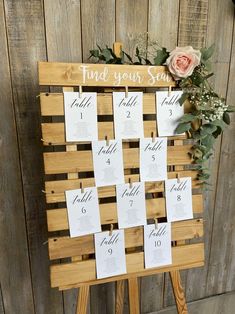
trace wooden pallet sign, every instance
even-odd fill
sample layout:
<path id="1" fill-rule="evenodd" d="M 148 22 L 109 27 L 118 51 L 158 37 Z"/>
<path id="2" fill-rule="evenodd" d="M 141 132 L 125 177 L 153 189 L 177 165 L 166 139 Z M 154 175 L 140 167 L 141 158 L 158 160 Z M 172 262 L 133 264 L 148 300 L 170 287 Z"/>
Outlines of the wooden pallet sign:
<path id="1" fill-rule="evenodd" d="M 42 138 L 44 147 L 45 185 L 46 202 L 50 205 L 47 211 L 48 230 L 50 234 L 48 242 L 50 260 L 54 263 L 50 266 L 51 280 L 51 286 L 64 290 L 76 287 L 81 287 L 77 313 L 85 313 L 89 286 L 112 281 L 117 281 L 117 294 L 123 293 L 123 280 L 127 278 L 129 285 L 130 307 L 131 313 L 138 313 L 138 302 L 137 277 L 147 276 L 164 272 L 170 272 L 179 313 L 187 313 L 186 305 L 183 298 L 177 290 L 180 286 L 178 270 L 204 266 L 203 222 L 202 218 L 203 206 L 203 200 L 197 177 L 197 171 L 194 170 L 189 152 L 192 144 L 185 135 L 169 137 L 167 143 L 167 162 L 168 178 L 185 177 L 191 177 L 193 193 L 192 199 L 194 218 L 189 220 L 172 222 L 172 265 L 146 269 L 144 262 L 143 226 L 125 229 L 125 240 L 127 273 L 122 275 L 97 280 L 94 240 L 92 235 L 88 235 L 71 238 L 69 234 L 69 226 L 64 191 L 95 186 L 94 172 L 90 142 L 66 142 L 63 91 L 81 91 L 81 86 L 97 93 L 98 137 L 102 141 L 106 136 L 110 140 L 114 138 L 114 128 L 112 91 L 125 91 L 127 86 L 132 91 L 143 90 L 143 105 L 144 137 L 150 137 L 152 133 L 157 135 L 156 104 L 155 91 L 162 88 L 175 87 L 175 82 L 165 66 L 145 66 L 69 63 L 39 62 L 39 84 L 50 88 L 56 86 L 57 92 L 41 92 L 40 97 L 42 121 Z M 146 213 L 148 221 L 157 217 L 160 222 L 167 221 L 164 182 L 145 182 L 146 206 Z M 109 230 L 111 223 L 117 230 L 118 224 L 115 186 L 98 187 L 99 208 L 102 230 Z M 139 181 L 139 140 L 123 140 L 123 159 L 126 183 Z M 116 313 L 122 313 L 121 308 L 117 306 Z M 190 111 L 190 107 L 186 105 L 185 110 Z M 104 88 L 110 87 L 107 93 Z M 148 92 L 144 91 L 148 87 Z"/>

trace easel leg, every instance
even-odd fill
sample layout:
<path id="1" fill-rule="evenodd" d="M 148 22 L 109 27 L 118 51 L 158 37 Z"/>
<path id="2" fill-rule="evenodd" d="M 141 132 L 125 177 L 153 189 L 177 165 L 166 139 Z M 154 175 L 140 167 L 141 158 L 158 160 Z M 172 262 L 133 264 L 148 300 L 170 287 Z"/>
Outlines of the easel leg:
<path id="1" fill-rule="evenodd" d="M 81 288 L 80 286 L 79 292 L 77 305 L 77 309 L 76 314 L 86 314 L 87 312 L 88 299 L 89 293 L 89 286 L 82 286 Z"/>
<path id="2" fill-rule="evenodd" d="M 130 314 L 139 314 L 139 296 L 138 281 L 137 277 L 133 277 L 128 279 L 129 297 Z"/>
<path id="3" fill-rule="evenodd" d="M 179 271 L 171 271 L 170 274 L 173 290 L 177 308 L 178 312 L 178 314 L 188 314 L 187 306 L 185 296 L 184 291 L 182 287 Z"/>
<path id="4" fill-rule="evenodd" d="M 121 314 L 123 313 L 124 299 L 125 282 L 124 280 L 118 280 L 116 284 L 116 303 L 115 314 Z"/>

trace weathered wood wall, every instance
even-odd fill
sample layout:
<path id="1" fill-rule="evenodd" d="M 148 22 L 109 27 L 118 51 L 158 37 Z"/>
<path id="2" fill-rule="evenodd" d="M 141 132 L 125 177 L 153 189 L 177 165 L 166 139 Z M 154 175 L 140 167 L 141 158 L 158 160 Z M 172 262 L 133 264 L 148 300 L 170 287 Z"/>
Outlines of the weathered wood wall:
<path id="1" fill-rule="evenodd" d="M 221 94 L 225 96 L 230 104 L 234 104 L 235 94 L 234 82 L 235 76 L 235 49 L 234 6 L 231 0 L 65 0 L 0 0 L 0 71 L 1 75 L 0 94 L 0 172 L 1 176 L 0 207 L 0 314 L 70 314 L 74 313 L 77 295 L 77 291 L 59 292 L 50 288 L 49 279 L 47 247 L 44 243 L 47 238 L 44 195 L 41 193 L 43 180 L 42 151 L 40 139 L 38 90 L 37 60 L 76 62 L 87 61 L 89 50 L 97 45 L 111 44 L 115 41 L 121 41 L 131 54 L 133 45 L 130 35 L 148 31 L 152 37 L 171 50 L 177 45 L 192 45 L 196 48 L 216 42 L 216 52 L 214 56 L 214 68 L 216 75 L 213 82 Z M 206 264 L 204 268 L 185 271 L 182 274 L 188 302 L 235 289 L 235 199 L 233 191 L 235 184 L 235 122 L 233 117 L 231 125 L 218 141 L 211 164 L 212 174 L 211 180 L 212 186 L 205 196 L 205 218 Z M 170 282 L 167 274 L 142 279 L 140 283 L 141 289 L 141 312 L 146 313 L 160 310 L 174 303 Z M 115 292 L 113 283 L 92 288 L 90 300 L 90 313 L 110 314 L 114 312 Z M 128 300 L 126 295 L 124 311 L 128 311 Z"/>

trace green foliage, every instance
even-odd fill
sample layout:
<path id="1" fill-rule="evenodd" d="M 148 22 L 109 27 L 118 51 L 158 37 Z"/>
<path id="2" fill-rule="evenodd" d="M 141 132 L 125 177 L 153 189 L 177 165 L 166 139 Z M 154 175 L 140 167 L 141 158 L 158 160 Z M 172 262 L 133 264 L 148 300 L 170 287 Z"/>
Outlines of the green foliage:
<path id="1" fill-rule="evenodd" d="M 154 59 L 154 65 L 155 65 L 159 66 L 164 64 L 166 61 L 166 60 L 169 56 L 169 52 L 167 52 L 167 49 L 163 47 L 162 49 L 157 50 L 157 54 L 155 58 Z"/>
<path id="2" fill-rule="evenodd" d="M 201 49 L 201 60 L 200 65 L 195 68 L 191 76 L 177 81 L 178 87 L 183 88 L 183 93 L 179 100 L 180 106 L 187 100 L 191 103 L 192 109 L 192 113 L 185 113 L 183 117 L 179 120 L 179 123 L 176 129 L 176 133 L 180 134 L 186 132 L 191 135 L 192 139 L 194 140 L 194 144 L 190 153 L 194 161 L 195 166 L 199 171 L 198 179 L 205 185 L 209 185 L 208 181 L 210 174 L 205 164 L 213 154 L 213 148 L 216 138 L 222 133 L 226 126 L 230 124 L 230 118 L 229 113 L 234 111 L 234 107 L 226 105 L 225 100 L 218 95 L 209 84 L 209 78 L 214 75 L 211 71 L 211 58 L 215 49 L 214 44 L 207 48 L 205 47 Z M 97 45 L 98 49 L 90 50 L 90 58 L 92 57 L 98 62 L 100 61 L 109 64 L 122 64 L 147 65 L 152 65 L 151 61 L 147 59 L 148 51 L 148 46 L 145 51 L 136 47 L 134 60 L 126 51 L 121 51 L 121 56 L 116 56 L 113 50 L 107 46 L 104 49 Z M 153 64 L 157 66 L 164 65 L 170 53 L 163 47 L 160 49 L 155 49 L 153 60 Z M 198 122 L 198 127 L 196 130 L 193 123 Z"/>

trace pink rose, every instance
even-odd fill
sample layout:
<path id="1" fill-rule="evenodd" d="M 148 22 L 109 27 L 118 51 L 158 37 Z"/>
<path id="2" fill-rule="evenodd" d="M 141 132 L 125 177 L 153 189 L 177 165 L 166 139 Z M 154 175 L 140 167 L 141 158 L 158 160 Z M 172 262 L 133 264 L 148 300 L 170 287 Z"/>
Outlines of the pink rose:
<path id="1" fill-rule="evenodd" d="M 178 80 L 188 77 L 193 73 L 194 68 L 200 64 L 201 54 L 202 53 L 198 50 L 194 50 L 192 46 L 187 46 L 183 47 L 177 47 L 172 51 L 171 51 L 169 56 L 166 62 L 167 65 L 169 70 L 175 79 Z"/>

